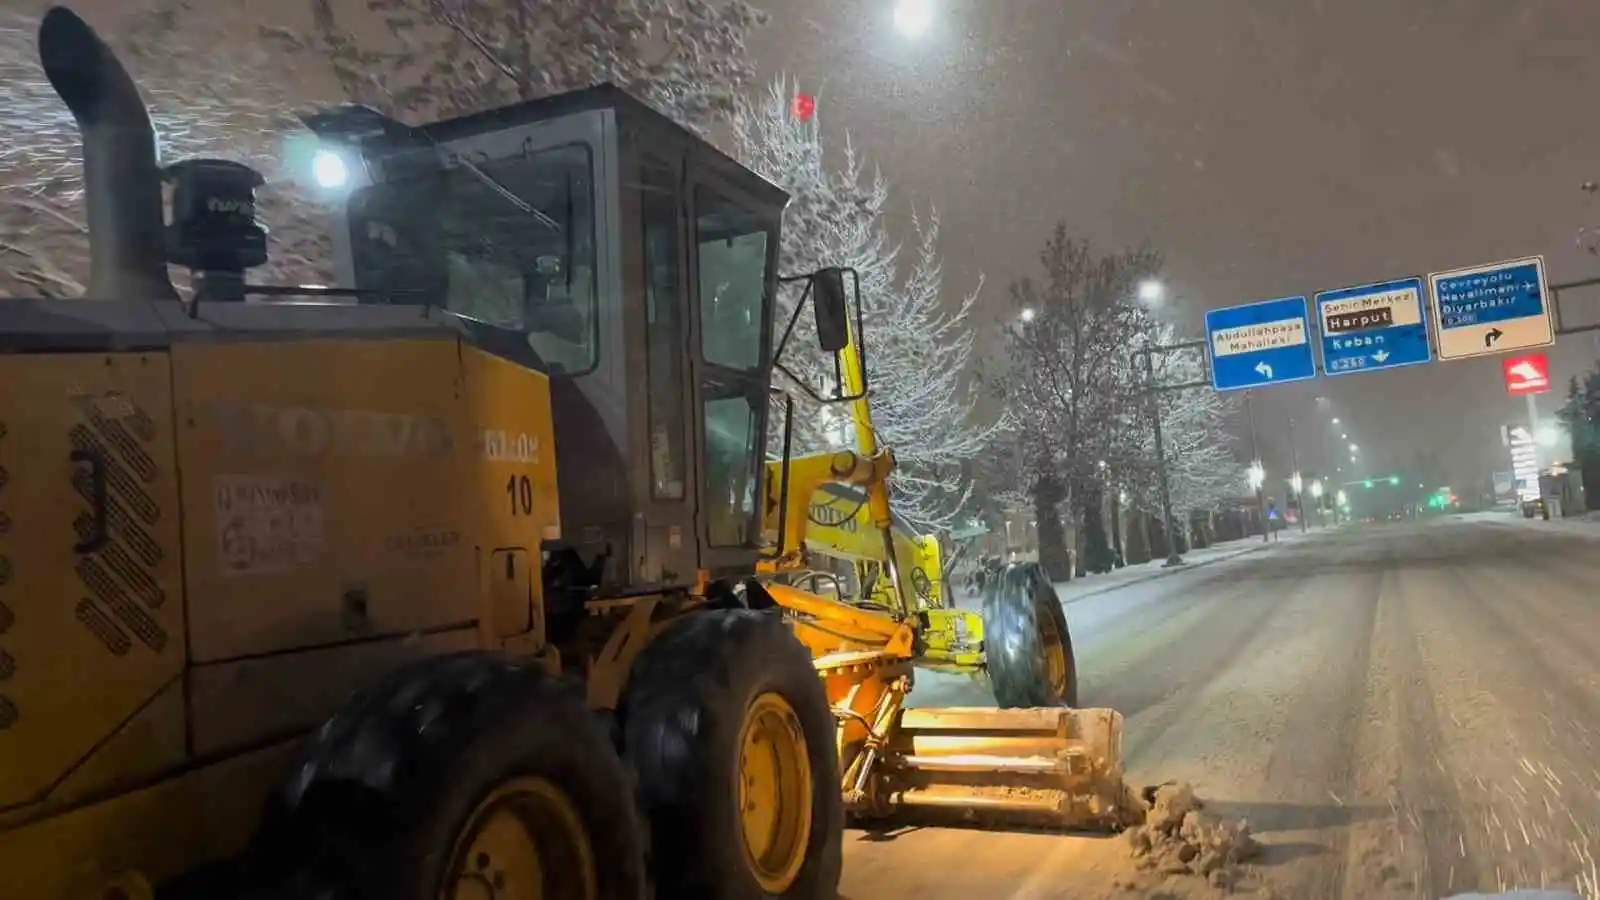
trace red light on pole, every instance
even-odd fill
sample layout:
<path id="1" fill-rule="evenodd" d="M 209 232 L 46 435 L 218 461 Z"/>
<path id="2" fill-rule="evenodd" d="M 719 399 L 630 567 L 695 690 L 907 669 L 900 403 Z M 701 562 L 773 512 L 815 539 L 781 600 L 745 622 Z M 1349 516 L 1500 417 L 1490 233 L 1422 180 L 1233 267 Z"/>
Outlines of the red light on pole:
<path id="1" fill-rule="evenodd" d="M 817 105 L 815 96 L 803 92 L 796 94 L 792 104 L 792 112 L 796 119 L 802 122 L 809 122 L 814 117 Z"/>
<path id="2" fill-rule="evenodd" d="M 1503 377 L 1508 393 L 1513 396 L 1519 396 L 1545 393 L 1551 391 L 1550 367 L 1546 354 L 1527 354 L 1504 358 L 1502 362 Z"/>

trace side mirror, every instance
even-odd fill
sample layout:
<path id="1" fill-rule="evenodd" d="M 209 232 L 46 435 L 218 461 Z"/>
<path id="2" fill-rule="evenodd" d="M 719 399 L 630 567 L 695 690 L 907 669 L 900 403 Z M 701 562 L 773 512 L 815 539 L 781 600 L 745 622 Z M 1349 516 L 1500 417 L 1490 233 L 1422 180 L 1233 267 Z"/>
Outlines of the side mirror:
<path id="1" fill-rule="evenodd" d="M 835 266 L 816 271 L 809 277 L 818 341 L 821 349 L 826 352 L 835 353 L 844 349 L 849 342 L 848 311 L 844 270 Z"/>

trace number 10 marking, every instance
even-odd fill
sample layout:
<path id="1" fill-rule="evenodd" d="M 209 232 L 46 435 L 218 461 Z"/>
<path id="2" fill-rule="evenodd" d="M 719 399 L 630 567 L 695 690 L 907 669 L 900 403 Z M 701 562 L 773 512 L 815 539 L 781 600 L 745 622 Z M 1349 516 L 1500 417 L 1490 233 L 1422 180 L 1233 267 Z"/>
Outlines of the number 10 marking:
<path id="1" fill-rule="evenodd" d="M 533 513 L 534 499 L 534 493 L 531 481 L 527 475 L 513 475 L 508 478 L 505 489 L 511 511 L 512 516 L 529 516 Z"/>

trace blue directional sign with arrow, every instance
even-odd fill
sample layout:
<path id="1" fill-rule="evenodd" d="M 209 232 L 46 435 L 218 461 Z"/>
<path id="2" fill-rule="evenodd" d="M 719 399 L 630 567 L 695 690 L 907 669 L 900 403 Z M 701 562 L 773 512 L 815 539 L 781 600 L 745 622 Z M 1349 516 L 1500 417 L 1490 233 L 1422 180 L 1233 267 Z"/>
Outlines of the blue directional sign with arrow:
<path id="1" fill-rule="evenodd" d="M 1206 311 L 1205 320 L 1213 386 L 1218 391 L 1239 390 L 1312 379 L 1317 375 L 1314 351 L 1310 339 L 1311 332 L 1307 297 L 1297 296 Z"/>
<path id="2" fill-rule="evenodd" d="M 1555 331 L 1543 258 L 1534 257 L 1429 274 L 1430 292 L 1438 331 L 1438 355 L 1441 360 L 1462 359 L 1550 345 L 1555 342 Z"/>
<path id="3" fill-rule="evenodd" d="M 1428 363 L 1432 358 L 1424 309 L 1424 288 L 1422 279 L 1416 277 L 1323 292 L 1316 295 L 1315 304 L 1321 335 L 1323 369 L 1331 376 L 1383 370 Z"/>

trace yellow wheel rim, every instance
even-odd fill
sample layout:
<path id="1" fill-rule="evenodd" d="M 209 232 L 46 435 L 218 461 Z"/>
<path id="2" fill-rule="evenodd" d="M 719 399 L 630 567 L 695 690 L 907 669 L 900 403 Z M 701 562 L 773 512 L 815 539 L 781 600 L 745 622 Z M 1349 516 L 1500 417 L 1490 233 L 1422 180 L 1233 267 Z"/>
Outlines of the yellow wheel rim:
<path id="1" fill-rule="evenodd" d="M 804 734 L 793 707 L 782 696 L 769 692 L 757 696 L 746 712 L 739 734 L 738 800 L 747 861 L 760 887 L 769 894 L 780 894 L 791 888 L 805 861 L 812 819 L 813 791 L 811 767 Z"/>
<path id="2" fill-rule="evenodd" d="M 1064 639 L 1055 616 L 1051 615 L 1049 609 L 1040 601 L 1039 618 L 1040 643 L 1039 656 L 1047 682 L 1054 697 L 1058 699 L 1064 698 L 1067 694 L 1069 675 L 1069 667 Z"/>
<path id="3" fill-rule="evenodd" d="M 438 893 L 439 900 L 598 900 L 593 849 L 576 808 L 565 792 L 543 778 L 517 778 L 501 785 L 482 801 L 465 822 L 452 849 L 450 864 Z"/>

